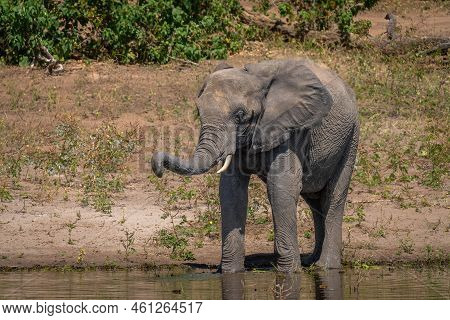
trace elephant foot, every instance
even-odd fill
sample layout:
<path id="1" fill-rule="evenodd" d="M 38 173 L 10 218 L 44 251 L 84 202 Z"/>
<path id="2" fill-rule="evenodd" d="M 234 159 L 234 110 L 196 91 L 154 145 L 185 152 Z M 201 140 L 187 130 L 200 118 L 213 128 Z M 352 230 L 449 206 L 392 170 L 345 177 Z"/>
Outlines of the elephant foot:
<path id="1" fill-rule="evenodd" d="M 341 269 L 342 267 L 341 260 L 341 256 L 339 255 L 324 255 L 322 254 L 320 258 L 315 264 L 316 265 L 324 269 Z"/>
<path id="2" fill-rule="evenodd" d="M 220 266 L 217 271 L 217 273 L 227 274 L 232 273 L 238 273 L 246 271 L 244 267 L 228 267 Z"/>
<path id="3" fill-rule="evenodd" d="M 290 258 L 284 257 L 280 257 L 277 259 L 276 270 L 277 272 L 286 273 L 293 273 L 298 272 L 301 268 L 300 254 L 296 254 L 292 257 L 288 257 Z"/>
<path id="4" fill-rule="evenodd" d="M 341 261 L 341 257 L 336 255 L 327 257 L 324 253 L 320 257 L 316 254 L 312 253 L 310 254 L 301 256 L 301 265 L 304 267 L 309 267 L 313 265 L 325 269 L 338 269 L 342 268 Z"/>
<path id="5" fill-rule="evenodd" d="M 301 265 L 304 267 L 309 267 L 315 263 L 315 262 L 319 260 L 319 258 L 316 254 L 312 253 L 311 254 L 307 254 L 301 255 Z"/>

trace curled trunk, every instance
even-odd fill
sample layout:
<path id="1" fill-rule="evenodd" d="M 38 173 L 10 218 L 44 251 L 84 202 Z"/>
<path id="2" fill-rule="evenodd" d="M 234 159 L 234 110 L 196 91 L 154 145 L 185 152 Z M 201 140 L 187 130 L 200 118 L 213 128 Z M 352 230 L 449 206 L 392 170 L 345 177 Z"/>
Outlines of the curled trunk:
<path id="1" fill-rule="evenodd" d="M 221 160 L 224 154 L 223 147 L 223 139 L 218 138 L 224 135 L 217 131 L 202 129 L 198 144 L 193 156 L 189 159 L 181 159 L 178 157 L 162 152 L 158 152 L 154 154 L 151 162 L 153 171 L 158 177 L 162 177 L 165 168 L 181 175 L 192 175 L 201 174 L 206 172 L 219 161 Z"/>
<path id="2" fill-rule="evenodd" d="M 210 154 L 196 152 L 192 158 L 185 160 L 175 156 L 168 154 L 164 152 L 158 152 L 153 155 L 152 162 L 152 170 L 158 177 L 162 177 L 165 168 L 173 172 L 177 173 L 181 175 L 194 175 L 204 173 L 208 171 L 216 162 Z"/>

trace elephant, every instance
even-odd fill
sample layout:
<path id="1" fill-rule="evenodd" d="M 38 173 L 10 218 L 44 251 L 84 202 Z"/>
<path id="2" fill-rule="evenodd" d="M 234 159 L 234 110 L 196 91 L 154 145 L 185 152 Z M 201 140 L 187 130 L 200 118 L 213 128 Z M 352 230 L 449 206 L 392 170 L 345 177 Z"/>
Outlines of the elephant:
<path id="1" fill-rule="evenodd" d="M 244 241 L 248 202 L 248 190 L 250 175 L 257 175 L 266 185 L 274 223 L 274 250 L 277 270 L 281 272 L 295 272 L 303 266 L 315 265 L 328 269 L 341 268 L 342 224 L 344 208 L 357 151 L 359 126 L 355 94 L 349 86 L 333 71 L 308 59 L 288 59 L 284 60 L 272 60 L 246 65 L 242 68 L 233 67 L 224 62 L 220 63 L 211 74 L 207 76 L 197 96 L 196 102 L 201 124 L 199 139 L 192 158 L 184 159 L 162 152 L 154 152 L 151 161 L 152 170 L 160 178 L 166 169 L 182 175 L 194 175 L 207 172 L 215 165 L 221 165 L 219 190 L 222 226 L 222 255 L 220 269 L 223 273 L 244 271 L 245 247 Z M 300 254 L 297 231 L 297 205 L 300 195 L 311 209 L 314 223 L 315 245 L 312 253 L 304 256 Z"/>

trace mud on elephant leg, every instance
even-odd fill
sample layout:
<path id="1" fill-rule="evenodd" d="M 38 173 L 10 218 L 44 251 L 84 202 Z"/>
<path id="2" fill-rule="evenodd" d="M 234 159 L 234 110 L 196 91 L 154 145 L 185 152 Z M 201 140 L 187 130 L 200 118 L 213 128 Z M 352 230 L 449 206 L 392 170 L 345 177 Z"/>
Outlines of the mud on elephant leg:
<path id="1" fill-rule="evenodd" d="M 245 235 L 245 226 L 248 202 L 248 186 L 250 177 L 241 173 L 238 168 L 233 168 L 232 175 L 229 170 L 221 175 L 219 192 L 220 196 L 222 223 L 222 250 L 221 271 L 225 273 L 244 271 L 245 247 L 244 241 Z"/>
<path id="2" fill-rule="evenodd" d="M 269 199 L 272 207 L 275 240 L 274 247 L 278 270 L 282 272 L 295 272 L 300 266 L 300 257 L 297 233 L 297 218 L 296 216 L 298 199 L 301 188 L 302 173 L 301 164 L 297 156 L 289 150 L 276 155 L 274 160 L 271 164 L 267 177 L 267 187 Z"/>

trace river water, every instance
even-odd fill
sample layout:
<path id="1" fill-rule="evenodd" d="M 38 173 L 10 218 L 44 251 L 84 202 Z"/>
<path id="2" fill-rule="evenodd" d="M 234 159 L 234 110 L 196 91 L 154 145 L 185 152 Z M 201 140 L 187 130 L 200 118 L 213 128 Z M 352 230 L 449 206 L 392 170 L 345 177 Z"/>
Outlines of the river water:
<path id="1" fill-rule="evenodd" d="M 346 269 L 342 271 L 313 271 L 290 275 L 284 275 L 269 271 L 255 271 L 236 274 L 215 274 L 208 270 L 195 269 L 190 271 L 84 271 L 80 272 L 34 271 L 0 272 L 0 299 L 450 299 L 450 280 L 447 269 L 430 269 L 390 268 L 384 267 L 370 270 L 354 269 Z"/>

